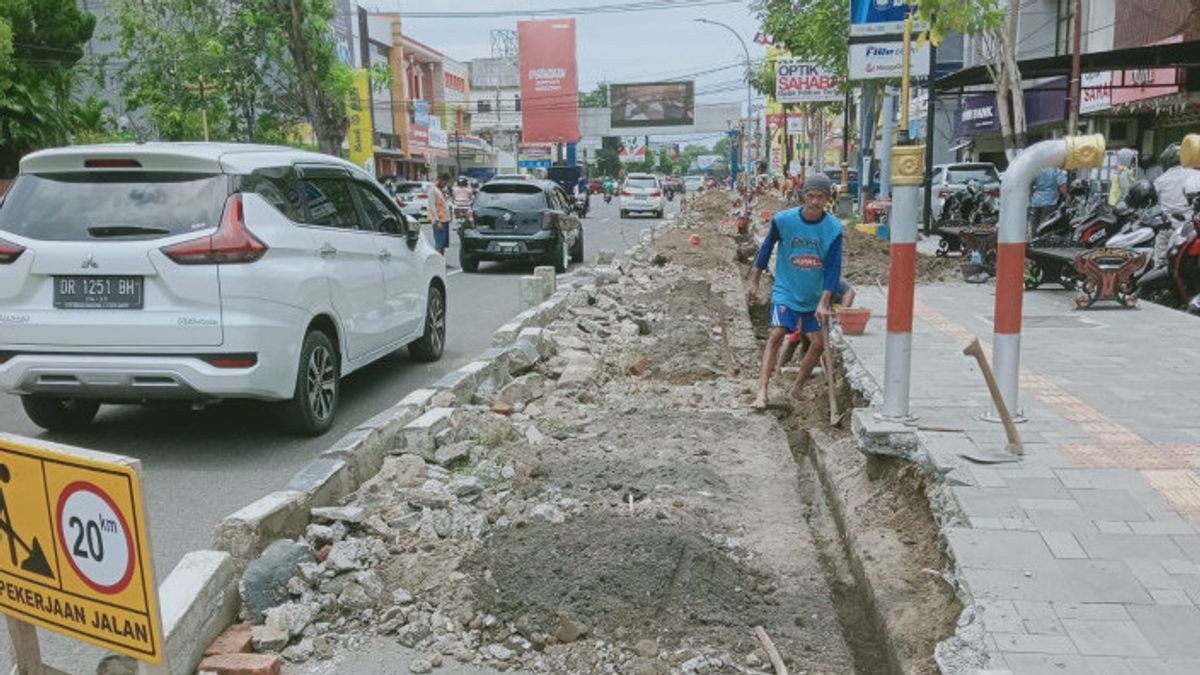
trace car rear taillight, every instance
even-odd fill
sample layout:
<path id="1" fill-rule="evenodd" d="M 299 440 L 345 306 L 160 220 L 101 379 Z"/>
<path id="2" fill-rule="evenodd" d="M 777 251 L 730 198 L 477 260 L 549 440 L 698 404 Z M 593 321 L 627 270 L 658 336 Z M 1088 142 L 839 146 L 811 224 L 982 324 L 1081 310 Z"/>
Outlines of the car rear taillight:
<path id="1" fill-rule="evenodd" d="M 242 353 L 238 354 L 227 354 L 215 355 L 204 357 L 205 361 L 217 368 L 249 368 L 257 365 L 257 355 L 253 353 Z"/>
<path id="2" fill-rule="evenodd" d="M 16 261 L 26 249 L 22 246 L 0 238 L 0 264 L 10 264 Z"/>
<path id="3" fill-rule="evenodd" d="M 621 193 L 621 196 L 629 197 L 633 196 L 633 193 L 627 190 L 623 190 Z"/>
<path id="4" fill-rule="evenodd" d="M 428 195 L 426 194 L 418 194 L 415 199 L 422 200 L 426 200 L 428 199 Z"/>
<path id="5" fill-rule="evenodd" d="M 657 190 L 652 190 L 648 193 L 650 197 L 658 197 L 662 195 L 661 191 Z"/>
<path id="6" fill-rule="evenodd" d="M 241 194 L 234 194 L 229 197 L 226 203 L 221 223 L 216 233 L 210 236 L 183 242 L 161 248 L 162 252 L 175 262 L 183 265 L 251 263 L 261 258 L 269 248 L 245 228 Z"/>

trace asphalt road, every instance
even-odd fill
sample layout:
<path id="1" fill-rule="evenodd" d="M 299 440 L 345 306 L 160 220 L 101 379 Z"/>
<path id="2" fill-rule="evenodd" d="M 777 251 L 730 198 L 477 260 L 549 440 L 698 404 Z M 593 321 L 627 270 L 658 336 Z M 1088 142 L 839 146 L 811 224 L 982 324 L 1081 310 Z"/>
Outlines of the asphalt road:
<path id="1" fill-rule="evenodd" d="M 340 408 L 334 426 L 327 434 L 313 439 L 284 436 L 271 424 L 266 406 L 251 402 L 226 402 L 197 412 L 185 407 L 103 406 L 92 428 L 79 433 L 49 433 L 28 421 L 17 397 L 0 394 L 0 430 L 138 458 L 142 461 L 144 502 L 150 524 L 150 539 L 157 577 L 163 579 L 187 551 L 210 547 L 213 527 L 220 519 L 266 494 L 285 486 L 295 472 L 356 426 L 399 400 L 411 391 L 432 384 L 444 374 L 468 362 L 490 345 L 493 331 L 521 311 L 517 278 L 531 272 L 531 265 L 481 263 L 478 273 L 463 273 L 457 267 L 457 245 L 447 251 L 449 263 L 447 345 L 443 359 L 431 365 L 410 360 L 403 350 L 347 377 L 342 384 Z M 586 264 L 592 264 L 599 249 L 611 249 L 619 254 L 640 240 L 643 229 L 660 221 L 644 217 L 620 220 L 616 202 L 607 205 L 595 194 L 590 214 L 584 221 Z M 104 651 L 40 630 L 44 661 L 68 673 L 91 673 Z M 0 673 L 10 668 L 7 650 L 0 648 Z M 677 211 L 677 202 L 668 203 L 667 216 Z M 0 629 L 0 640 L 7 644 L 6 631 Z"/>

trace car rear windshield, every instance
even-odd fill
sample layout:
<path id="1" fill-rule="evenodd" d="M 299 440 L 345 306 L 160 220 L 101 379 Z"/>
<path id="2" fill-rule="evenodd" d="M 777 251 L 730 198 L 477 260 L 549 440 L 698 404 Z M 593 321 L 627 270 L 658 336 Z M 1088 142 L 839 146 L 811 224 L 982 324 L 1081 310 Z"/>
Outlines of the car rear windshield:
<path id="1" fill-rule="evenodd" d="M 477 207 L 494 207 L 517 211 L 541 210 L 547 208 L 546 200 L 542 191 L 538 186 L 525 183 L 491 183 L 481 188 L 474 202 Z"/>
<path id="2" fill-rule="evenodd" d="M 228 176 L 221 174 L 138 172 L 23 174 L 15 180 L 0 208 L 0 230 L 39 240 L 72 241 L 108 238 L 159 238 L 218 226 L 230 186 Z"/>
<path id="3" fill-rule="evenodd" d="M 422 183 L 401 183 L 395 187 L 397 194 L 408 194 L 426 192 Z"/>
<path id="4" fill-rule="evenodd" d="M 657 181 L 652 178 L 629 178 L 626 183 L 626 187 L 639 188 L 653 188 L 657 187 Z"/>
<path id="5" fill-rule="evenodd" d="M 975 166 L 971 167 L 962 167 L 949 169 L 947 175 L 947 183 L 964 184 L 973 179 L 983 183 L 988 183 L 999 182 L 998 175 L 994 167 L 988 166 Z"/>

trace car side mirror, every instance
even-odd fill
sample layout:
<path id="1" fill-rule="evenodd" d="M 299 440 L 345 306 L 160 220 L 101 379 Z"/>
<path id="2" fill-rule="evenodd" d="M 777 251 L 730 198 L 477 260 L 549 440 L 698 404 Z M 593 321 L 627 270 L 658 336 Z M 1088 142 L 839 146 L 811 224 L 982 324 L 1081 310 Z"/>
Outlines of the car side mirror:
<path id="1" fill-rule="evenodd" d="M 380 230 L 387 234 L 400 234 L 404 233 L 404 229 L 396 216 L 389 214 L 383 218 L 380 224 Z"/>

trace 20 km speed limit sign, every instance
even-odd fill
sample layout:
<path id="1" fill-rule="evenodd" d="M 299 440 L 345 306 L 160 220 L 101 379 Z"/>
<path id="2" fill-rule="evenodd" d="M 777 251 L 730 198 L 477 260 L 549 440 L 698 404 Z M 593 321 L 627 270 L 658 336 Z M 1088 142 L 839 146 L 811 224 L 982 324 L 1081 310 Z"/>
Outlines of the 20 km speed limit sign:
<path id="1" fill-rule="evenodd" d="M 36 625 L 152 664 L 163 661 L 161 619 L 157 608 L 156 587 L 140 484 L 140 464 L 136 459 L 0 433 L 0 612 L 20 621 L 18 631 L 29 629 L 24 639 L 36 640 Z M 37 673 L 40 664 L 23 664 Z"/>
<path id="2" fill-rule="evenodd" d="M 86 481 L 77 481 L 69 485 L 60 493 L 56 516 L 57 531 L 61 548 L 65 552 L 68 563 L 88 587 L 100 593 L 109 595 L 119 593 L 126 588 L 131 581 L 134 569 L 134 542 L 124 517 L 111 498 L 98 487 Z"/>

